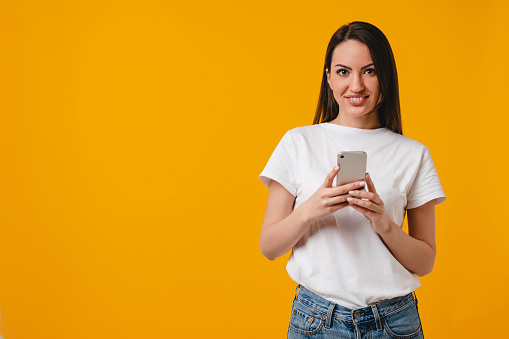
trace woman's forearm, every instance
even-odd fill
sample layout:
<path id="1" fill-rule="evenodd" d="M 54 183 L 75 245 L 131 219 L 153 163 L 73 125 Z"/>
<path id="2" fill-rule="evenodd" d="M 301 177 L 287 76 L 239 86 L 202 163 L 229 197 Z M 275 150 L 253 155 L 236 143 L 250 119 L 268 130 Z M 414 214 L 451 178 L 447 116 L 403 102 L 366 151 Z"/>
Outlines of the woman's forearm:
<path id="1" fill-rule="evenodd" d="M 292 212 L 291 211 L 295 201 L 295 197 L 291 194 L 280 184 L 276 181 L 271 181 L 269 188 L 269 195 L 265 217 L 261 232 L 260 247 L 261 251 L 268 259 L 272 260 L 288 252 L 301 238 L 309 228 L 313 221 L 335 212 L 348 206 L 346 200 L 348 196 L 346 192 L 361 187 L 364 183 L 356 182 L 340 186 L 332 186 L 335 177 L 339 171 L 339 166 L 335 166 L 328 174 L 324 182 L 315 192 L 315 193 Z"/>
<path id="2" fill-rule="evenodd" d="M 423 276 L 429 273 L 433 270 L 436 254 L 436 250 L 427 243 L 421 240 L 412 237 L 395 224 L 392 220 L 388 219 L 388 224 L 383 232 L 378 233 L 387 247 L 398 261 L 408 270 L 418 276 Z"/>
<path id="3" fill-rule="evenodd" d="M 273 260 L 285 254 L 297 243 L 309 228 L 309 224 L 301 214 L 299 209 L 297 209 L 281 221 L 268 225 L 264 225 L 261 232 L 260 247 L 262 254 L 269 259 Z"/>

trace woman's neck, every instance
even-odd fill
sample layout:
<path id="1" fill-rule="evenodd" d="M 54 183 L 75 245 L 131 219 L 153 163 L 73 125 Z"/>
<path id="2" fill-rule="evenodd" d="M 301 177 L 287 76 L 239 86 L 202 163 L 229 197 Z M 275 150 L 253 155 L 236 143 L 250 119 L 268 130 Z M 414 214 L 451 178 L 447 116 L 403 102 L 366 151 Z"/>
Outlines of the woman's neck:
<path id="1" fill-rule="evenodd" d="M 347 127 L 362 129 L 376 129 L 382 127 L 379 121 L 378 116 L 375 111 L 373 113 L 364 116 L 358 117 L 347 116 L 340 114 L 333 120 L 328 123 L 331 123 L 341 125 Z"/>

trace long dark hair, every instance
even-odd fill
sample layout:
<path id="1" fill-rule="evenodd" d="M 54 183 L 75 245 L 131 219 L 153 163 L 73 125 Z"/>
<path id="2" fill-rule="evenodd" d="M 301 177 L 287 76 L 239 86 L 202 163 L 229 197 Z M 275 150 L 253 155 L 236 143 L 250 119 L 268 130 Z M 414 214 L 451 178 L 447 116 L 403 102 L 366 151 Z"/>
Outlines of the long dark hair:
<path id="1" fill-rule="evenodd" d="M 327 77 L 327 70 L 331 71 L 331 67 L 332 55 L 337 45 L 347 40 L 356 40 L 366 45 L 370 52 L 377 74 L 382 99 L 374 109 L 377 109 L 380 124 L 396 133 L 402 134 L 398 79 L 395 61 L 393 53 L 387 38 L 378 28 L 371 24 L 364 22 L 356 21 L 341 27 L 334 33 L 329 42 L 326 52 L 323 74 L 318 103 L 314 119 L 313 124 L 332 121 L 338 116 L 339 111 L 339 107 L 328 84 Z"/>

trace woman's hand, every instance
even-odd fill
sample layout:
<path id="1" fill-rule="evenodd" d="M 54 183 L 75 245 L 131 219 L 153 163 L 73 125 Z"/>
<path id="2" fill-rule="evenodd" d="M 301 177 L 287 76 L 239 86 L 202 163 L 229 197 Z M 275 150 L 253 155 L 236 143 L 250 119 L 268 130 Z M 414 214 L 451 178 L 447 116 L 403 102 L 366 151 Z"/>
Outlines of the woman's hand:
<path id="1" fill-rule="evenodd" d="M 349 205 L 347 199 L 349 196 L 348 192 L 353 191 L 364 186 L 365 182 L 363 180 L 340 186 L 332 186 L 335 177 L 340 170 L 340 166 L 336 166 L 327 175 L 324 182 L 311 197 L 298 207 L 295 212 L 299 211 L 306 223 L 308 223 L 333 213 Z"/>
<path id="2" fill-rule="evenodd" d="M 369 174 L 366 174 L 366 181 L 369 192 L 363 191 L 350 191 L 348 201 L 351 207 L 360 212 L 369 220 L 374 231 L 378 233 L 385 245 L 397 260 L 409 271 L 419 276 L 423 276 L 432 271 L 436 254 L 435 233 L 434 201 L 430 201 L 423 205 L 408 211 L 408 224 L 409 234 L 406 233 L 387 216 L 383 202 L 377 193 L 374 185 Z"/>
<path id="3" fill-rule="evenodd" d="M 349 205 L 346 199 L 349 197 L 348 192 L 364 186 L 365 182 L 357 182 L 337 187 L 333 187 L 333 181 L 340 169 L 337 165 L 327 176 L 323 184 L 319 187 L 315 193 L 292 212 L 292 208 L 295 202 L 295 197 L 276 181 L 271 180 L 269 188 L 269 194 L 265 216 L 262 227 L 260 238 L 260 247 L 261 251 L 268 259 L 273 260 L 290 251 L 295 245 L 309 229 L 311 222 L 334 212 Z"/>
<path id="4" fill-rule="evenodd" d="M 386 213 L 383 202 L 377 193 L 374 185 L 368 172 L 366 175 L 366 181 L 369 192 L 362 190 L 349 191 L 349 196 L 347 200 L 351 207 L 363 214 L 370 222 L 373 229 L 378 234 L 386 232 L 390 226 L 390 220 Z M 368 200 L 362 200 L 363 198 Z"/>

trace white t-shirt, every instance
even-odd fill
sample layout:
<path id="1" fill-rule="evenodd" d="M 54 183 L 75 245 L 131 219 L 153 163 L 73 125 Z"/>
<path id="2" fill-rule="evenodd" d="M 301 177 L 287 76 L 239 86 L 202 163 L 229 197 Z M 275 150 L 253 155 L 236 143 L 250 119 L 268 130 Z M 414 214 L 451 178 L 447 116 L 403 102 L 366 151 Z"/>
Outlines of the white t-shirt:
<path id="1" fill-rule="evenodd" d="M 260 176 L 261 181 L 268 186 L 271 179 L 277 181 L 296 197 L 294 209 L 308 199 L 323 183 L 326 176 L 336 164 L 338 151 L 365 151 L 367 155 L 367 170 L 384 205 L 389 218 L 402 228 L 406 210 L 418 207 L 434 199 L 436 204 L 446 200 L 428 148 L 420 143 L 385 128 L 373 129 L 358 129 L 330 123 L 320 124 L 295 128 L 286 133 L 276 148 Z M 411 292 L 421 285 L 418 278 L 401 265 L 389 251 L 363 215 L 349 206 L 314 222 L 307 232 L 294 247 L 287 265 L 287 272 L 293 280 L 315 293 L 342 306 L 354 309 Z"/>

